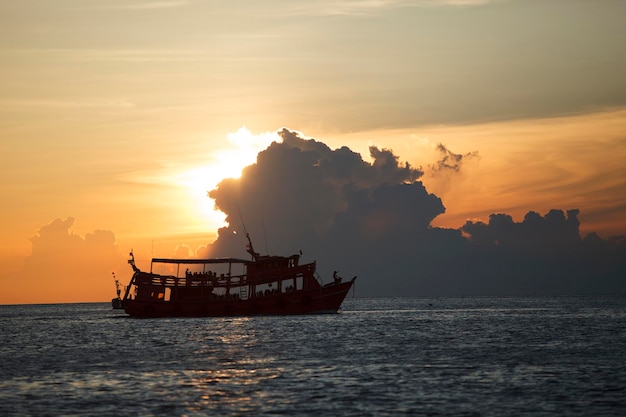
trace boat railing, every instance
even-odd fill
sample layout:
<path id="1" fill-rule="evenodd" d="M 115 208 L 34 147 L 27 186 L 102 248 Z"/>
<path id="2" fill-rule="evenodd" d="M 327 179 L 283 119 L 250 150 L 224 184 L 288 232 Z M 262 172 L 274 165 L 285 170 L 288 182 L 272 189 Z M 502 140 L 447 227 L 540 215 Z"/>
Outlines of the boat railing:
<path id="1" fill-rule="evenodd" d="M 279 281 L 302 279 L 308 276 L 313 277 L 321 287 L 323 282 L 315 270 L 315 263 L 310 263 L 292 267 L 262 270 L 255 271 L 249 275 L 243 274 L 234 275 L 224 274 L 219 275 L 207 273 L 188 273 L 183 276 L 167 275 L 160 275 L 149 273 L 141 273 L 135 284 L 146 285 L 171 288 L 176 287 L 211 287 L 216 288 L 237 287 L 251 285 L 259 285 L 273 283 Z"/>
<path id="2" fill-rule="evenodd" d="M 185 287 L 190 286 L 195 287 L 206 286 L 215 287 L 238 286 L 247 284 L 246 275 L 225 276 L 223 277 L 193 276 L 181 277 L 170 276 L 152 275 L 139 280 L 139 284 L 147 285 L 171 287 Z"/>

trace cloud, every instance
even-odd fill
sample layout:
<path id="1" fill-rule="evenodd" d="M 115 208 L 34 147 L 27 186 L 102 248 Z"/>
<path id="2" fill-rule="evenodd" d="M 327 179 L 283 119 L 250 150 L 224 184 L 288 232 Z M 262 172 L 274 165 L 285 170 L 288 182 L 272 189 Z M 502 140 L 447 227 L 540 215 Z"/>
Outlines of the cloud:
<path id="1" fill-rule="evenodd" d="M 242 222 L 259 225 L 265 225 L 272 239 L 278 242 L 275 249 L 287 250 L 298 242 L 309 241 L 314 237 L 322 238 L 336 229 L 347 225 L 336 223 L 338 216 L 358 217 L 369 226 L 354 231 L 365 236 L 386 224 L 390 227 L 398 223 L 397 219 L 386 218 L 389 204 L 393 204 L 389 198 L 406 198 L 408 203 L 432 206 L 415 217 L 414 223 L 426 224 L 443 209 L 439 200 L 433 200 L 417 180 L 424 172 L 407 163 L 400 165 L 391 151 L 370 147 L 373 163 L 364 162 L 360 155 L 345 147 L 333 150 L 323 143 L 302 137 L 299 133 L 285 129 L 278 131 L 283 143 L 275 142 L 258 155 L 257 163 L 244 169 L 241 179 L 231 179 L 223 181 L 210 194 L 219 209 L 227 214 L 227 221 L 234 230 L 242 231 Z M 255 236 L 264 236 L 263 231 L 256 229 Z M 407 190 L 399 193 L 400 188 Z"/>
<path id="2" fill-rule="evenodd" d="M 178 48 L 174 49 L 160 48 L 144 48 L 140 49 L 118 48 L 113 49 L 109 48 L 36 48 L 6 49 L 0 49 L 0 54 L 12 58 L 22 60 L 29 60 L 34 58 L 38 58 L 48 60 L 57 60 L 87 62 L 209 62 L 224 58 L 223 54 L 219 53 L 212 53 L 206 50 L 198 49 L 186 49 Z"/>
<path id="3" fill-rule="evenodd" d="M 568 250 L 580 243 L 581 239 L 579 232 L 580 223 L 578 219 L 579 209 L 568 210 L 566 214 L 560 210 L 552 209 L 544 217 L 533 211 L 528 212 L 522 222 L 517 223 L 507 214 L 491 214 L 488 224 L 478 221 L 468 221 L 461 229 L 470 236 L 470 242 L 487 247 L 499 247 L 526 253 L 540 253 L 545 254 L 557 250 Z"/>
<path id="4" fill-rule="evenodd" d="M 135 104 L 129 101 L 121 100 L 63 100 L 41 99 L 0 99 L 0 108 L 4 111 L 31 109 L 79 109 L 83 108 L 90 109 L 95 109 L 99 108 L 106 109 L 127 109 L 134 108 Z"/>
<path id="5" fill-rule="evenodd" d="M 492 214 L 488 223 L 468 221 L 461 229 L 469 236 L 468 253 L 476 256 L 474 264 L 475 272 L 483 276 L 498 276 L 501 281 L 495 287 L 507 288 L 514 293 L 548 293 L 552 294 L 577 293 L 626 293 L 626 242 L 624 237 L 603 240 L 593 233 L 581 238 L 579 231 L 579 210 L 575 209 L 566 211 L 552 209 L 543 216 L 535 212 L 528 212 L 522 222 L 516 222 L 507 214 Z"/>
<path id="6" fill-rule="evenodd" d="M 256 163 L 244 169 L 241 178 L 224 180 L 210 194 L 217 208 L 226 213 L 229 226 L 220 229 L 217 241 L 203 249 L 203 254 L 214 256 L 246 256 L 244 232 L 249 232 L 259 253 L 288 254 L 303 250 L 305 259 L 316 258 L 321 277 L 328 277 L 332 269 L 338 269 L 346 276 L 358 275 L 357 293 L 362 296 L 434 295 L 570 294 L 626 292 L 625 240 L 603 240 L 596 236 L 580 238 L 578 210 L 552 210 L 544 215 L 530 211 L 519 224 L 506 214 L 492 214 L 488 223 L 468 222 L 458 230 L 430 226 L 434 219 L 446 211 L 441 199 L 428 191 L 420 180 L 424 171 L 399 160 L 392 150 L 370 147 L 371 162 L 367 162 L 358 154 L 345 147 L 333 149 L 298 132 L 283 128 L 278 133 L 283 143 L 275 142 L 258 155 Z M 440 144 L 440 152 L 445 157 L 436 164 L 446 170 L 458 170 L 465 157 L 473 158 L 476 154 L 456 155 Z"/>
<path id="7" fill-rule="evenodd" d="M 63 220 L 57 219 L 39 229 L 38 233 L 30 239 L 32 246 L 31 254 L 25 258 L 23 269 L 17 273 L 17 279 L 12 279 L 10 299 L 14 302 L 73 302 L 108 301 L 108 293 L 113 297 L 115 289 L 112 278 L 112 272 L 127 272 L 126 258 L 118 250 L 115 237 L 111 231 L 97 230 L 87 234 L 83 237 L 70 231 L 76 219 L 69 217 Z"/>
<path id="8" fill-rule="evenodd" d="M 434 172 L 443 171 L 453 171 L 457 172 L 461 169 L 462 161 L 478 157 L 478 151 L 471 152 L 464 154 L 456 154 L 451 151 L 444 145 L 440 143 L 436 148 L 441 155 L 441 159 L 436 162 L 435 164 L 431 164 L 430 167 Z"/>
<path id="9" fill-rule="evenodd" d="M 383 11 L 408 8 L 425 7 L 460 7 L 481 6 L 508 0 L 329 0 L 320 2 L 302 2 L 298 4 L 291 3 L 283 9 L 283 13 L 290 15 L 328 15 L 351 16 L 368 16 Z"/>
<path id="10" fill-rule="evenodd" d="M 442 200 L 422 184 L 423 170 L 401 160 L 392 150 L 370 146 L 369 161 L 345 146 L 334 149 L 299 132 L 284 128 L 275 133 L 278 139 L 257 155 L 256 162 L 244 169 L 240 178 L 222 180 L 210 194 L 217 207 L 226 214 L 228 225 L 219 230 L 217 240 L 197 250 L 196 257 L 231 256 L 245 257 L 245 233 L 249 231 L 258 253 L 291 254 L 303 250 L 303 261 L 316 260 L 321 278 L 328 281 L 334 269 L 345 277 L 359 276 L 356 289 L 357 296 L 423 296 L 626 293 L 626 237 L 601 238 L 593 233 L 581 237 L 579 210 L 550 210 L 543 214 L 530 210 L 520 222 L 507 213 L 492 213 L 487 222 L 472 219 L 457 229 L 432 227 L 433 221 L 446 211 Z M 0 302 L 67 302 L 106 301 L 115 294 L 110 272 L 118 271 L 121 281 L 129 273 L 125 254 L 119 252 L 112 231 L 97 230 L 81 236 L 71 231 L 76 219 L 69 217 L 46 224 L 31 238 L 32 250 L 19 271 L 2 279 L 7 285 Z M 440 162 L 449 157 L 442 170 L 457 174 L 465 158 L 440 145 Z M 178 245 L 174 257 L 188 257 L 194 254 L 188 245 Z"/>
<path id="11" fill-rule="evenodd" d="M 178 245 L 175 249 L 175 258 L 181 258 L 183 259 L 187 258 L 191 258 L 193 254 L 193 253 L 192 249 L 187 245 L 183 244 L 182 245 Z"/>
<path id="12" fill-rule="evenodd" d="M 153 10 L 177 8 L 187 6 L 191 4 L 191 1 L 182 0 L 160 1 L 146 1 L 144 0 L 136 2 L 131 2 L 126 0 L 126 1 L 116 3 L 92 5 L 83 5 L 75 8 L 75 9 L 86 10 L 127 10 L 132 11 Z"/>

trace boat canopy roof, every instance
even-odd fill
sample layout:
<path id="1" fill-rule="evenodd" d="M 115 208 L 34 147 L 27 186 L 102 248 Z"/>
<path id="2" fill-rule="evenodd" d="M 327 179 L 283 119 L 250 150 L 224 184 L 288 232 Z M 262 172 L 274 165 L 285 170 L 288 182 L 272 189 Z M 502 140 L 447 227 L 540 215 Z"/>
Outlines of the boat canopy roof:
<path id="1" fill-rule="evenodd" d="M 181 264 L 219 264 L 234 263 L 249 264 L 254 262 L 254 261 L 237 258 L 223 258 L 201 259 L 183 259 L 161 258 L 153 258 L 151 263 L 158 263 Z"/>

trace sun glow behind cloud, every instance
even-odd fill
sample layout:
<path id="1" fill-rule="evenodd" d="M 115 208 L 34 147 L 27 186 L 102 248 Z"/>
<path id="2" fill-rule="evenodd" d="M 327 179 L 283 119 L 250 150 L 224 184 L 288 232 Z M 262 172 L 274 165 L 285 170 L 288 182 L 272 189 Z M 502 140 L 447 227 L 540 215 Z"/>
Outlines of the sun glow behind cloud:
<path id="1" fill-rule="evenodd" d="M 221 180 L 228 178 L 240 178 L 243 168 L 254 163 L 259 152 L 263 150 L 273 142 L 279 142 L 283 140 L 274 132 L 268 132 L 254 135 L 244 126 L 236 132 L 227 134 L 227 138 L 231 146 L 225 149 L 219 149 L 211 155 L 212 162 L 208 164 L 194 167 L 183 171 L 175 175 L 175 183 L 187 189 L 187 193 L 193 201 L 192 208 L 187 211 L 187 216 L 204 222 L 208 221 L 217 228 L 225 224 L 225 214 L 215 209 L 213 200 L 208 197 L 207 193 L 218 185 Z"/>

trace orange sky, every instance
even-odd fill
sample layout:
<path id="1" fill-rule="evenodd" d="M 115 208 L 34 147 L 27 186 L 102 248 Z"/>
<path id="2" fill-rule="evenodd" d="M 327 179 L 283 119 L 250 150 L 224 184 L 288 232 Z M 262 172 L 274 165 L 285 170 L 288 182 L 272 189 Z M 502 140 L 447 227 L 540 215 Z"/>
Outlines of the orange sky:
<path id="1" fill-rule="evenodd" d="M 183 243 L 193 250 L 212 241 L 221 220 L 204 194 L 222 178 L 235 175 L 276 137 L 273 132 L 286 125 L 335 148 L 346 145 L 368 158 L 368 147 L 391 148 L 401 160 L 426 169 L 422 179 L 429 190 L 442 198 L 447 211 L 434 225 L 457 228 L 468 219 L 486 219 L 490 213 L 505 212 L 520 220 L 529 209 L 544 213 L 551 208 L 581 208 L 582 232 L 597 231 L 602 237 L 626 233 L 626 82 L 623 77 L 626 61 L 624 18 L 626 7 L 623 3 L 498 1 L 282 2 L 227 4 L 220 2 L 123 0 L 37 2 L 33 0 L 12 0 L 0 3 L 0 196 L 0 281 L 0 303 L 107 301 L 114 293 L 112 270 L 125 282 L 131 274 L 124 261 L 132 247 L 141 263 L 154 256 L 169 256 Z M 427 168 L 438 160 L 437 143 L 458 154 L 477 151 L 478 157 L 466 160 L 458 173 L 436 174 Z M 31 238 L 57 218 L 56 228 L 41 253 L 34 253 Z M 98 230 L 112 232 L 113 241 L 106 240 Z"/>

